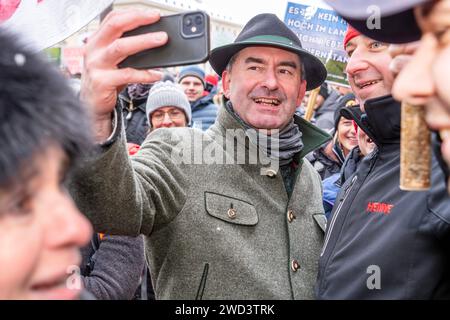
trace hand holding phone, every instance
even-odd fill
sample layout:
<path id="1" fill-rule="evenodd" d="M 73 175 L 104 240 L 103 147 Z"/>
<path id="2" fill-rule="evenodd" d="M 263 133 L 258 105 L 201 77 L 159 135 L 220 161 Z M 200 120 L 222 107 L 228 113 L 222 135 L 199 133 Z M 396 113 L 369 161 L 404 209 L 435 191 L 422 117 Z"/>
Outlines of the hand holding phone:
<path id="1" fill-rule="evenodd" d="M 165 31 L 168 36 L 168 41 L 166 45 L 161 47 L 147 50 L 140 52 L 128 57 L 119 64 L 120 68 L 129 67 L 139 69 L 147 69 L 161 67 L 167 67 L 203 63 L 209 58 L 210 44 L 210 26 L 209 17 L 204 11 L 195 11 L 160 17 L 159 21 L 153 24 L 140 27 L 134 30 L 127 32 L 123 35 L 124 40 L 128 37 L 145 34 L 158 31 Z"/>
<path id="2" fill-rule="evenodd" d="M 92 113 L 95 123 L 94 132 L 99 143 L 105 141 L 111 133 L 111 114 L 115 107 L 119 91 L 129 83 L 149 83 L 157 81 L 162 77 L 161 73 L 154 71 L 130 69 L 117 69 L 117 65 L 127 57 L 141 51 L 162 46 L 167 42 L 167 34 L 163 32 L 144 34 L 133 37 L 121 38 L 124 33 L 143 25 L 148 25 L 159 21 L 160 16 L 158 11 L 128 10 L 130 11 L 113 11 L 106 16 L 99 29 L 88 41 L 85 48 L 81 90 L 80 95 L 82 100 L 92 109 Z"/>

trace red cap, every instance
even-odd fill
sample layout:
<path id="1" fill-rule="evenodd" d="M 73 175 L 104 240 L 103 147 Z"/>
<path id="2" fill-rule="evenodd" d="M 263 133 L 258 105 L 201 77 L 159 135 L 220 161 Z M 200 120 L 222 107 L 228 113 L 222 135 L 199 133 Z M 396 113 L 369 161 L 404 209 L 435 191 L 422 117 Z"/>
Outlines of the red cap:
<path id="1" fill-rule="evenodd" d="M 218 82 L 218 77 L 217 75 L 209 74 L 205 77 L 205 81 L 210 84 L 214 86 L 217 86 Z"/>
<path id="2" fill-rule="evenodd" d="M 349 25 L 348 26 L 347 31 L 345 35 L 344 42 L 344 49 L 349 41 L 355 37 L 361 35 L 361 33 Z"/>

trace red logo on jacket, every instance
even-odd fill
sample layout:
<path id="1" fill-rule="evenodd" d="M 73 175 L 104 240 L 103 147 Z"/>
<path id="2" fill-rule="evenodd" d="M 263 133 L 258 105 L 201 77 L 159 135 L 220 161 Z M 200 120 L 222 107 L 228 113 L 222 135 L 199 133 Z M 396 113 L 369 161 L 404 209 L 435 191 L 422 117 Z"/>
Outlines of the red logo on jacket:
<path id="1" fill-rule="evenodd" d="M 386 215 L 390 214 L 392 209 L 393 209 L 394 205 L 385 203 L 375 202 L 369 202 L 367 206 L 367 212 L 374 213 L 381 213 Z"/>

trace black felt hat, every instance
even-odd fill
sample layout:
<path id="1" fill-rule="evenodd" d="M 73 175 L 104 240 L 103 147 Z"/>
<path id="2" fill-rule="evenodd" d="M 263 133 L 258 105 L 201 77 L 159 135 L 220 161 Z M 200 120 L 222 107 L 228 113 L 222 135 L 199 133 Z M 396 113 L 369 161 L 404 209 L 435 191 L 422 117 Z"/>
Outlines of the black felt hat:
<path id="1" fill-rule="evenodd" d="M 259 14 L 253 18 L 246 24 L 241 32 L 233 43 L 216 48 L 211 52 L 209 61 L 212 67 L 217 74 L 221 75 L 231 58 L 238 52 L 246 47 L 255 46 L 269 46 L 284 49 L 298 54 L 305 68 L 305 76 L 307 83 L 307 90 L 313 89 L 319 86 L 325 81 L 327 74 L 326 68 L 320 60 L 302 48 L 301 42 L 294 32 L 287 27 L 275 14 Z"/>
<path id="2" fill-rule="evenodd" d="M 405 43 L 419 40 L 421 36 L 421 31 L 416 21 L 413 11 L 414 7 L 425 3 L 432 0 L 404 0 L 400 1 L 386 0 L 325 0 L 325 2 L 335 10 L 340 15 L 353 27 L 367 37 L 380 41 L 388 43 Z M 371 17 L 375 16 L 379 13 L 380 17 L 380 28 L 377 28 L 376 24 L 372 25 Z"/>

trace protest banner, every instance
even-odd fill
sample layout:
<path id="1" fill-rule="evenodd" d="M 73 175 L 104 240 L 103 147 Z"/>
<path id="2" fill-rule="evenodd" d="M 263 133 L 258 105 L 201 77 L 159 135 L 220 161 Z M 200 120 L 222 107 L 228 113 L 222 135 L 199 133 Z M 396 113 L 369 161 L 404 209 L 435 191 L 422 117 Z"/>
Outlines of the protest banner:
<path id="1" fill-rule="evenodd" d="M 32 50 L 40 51 L 56 44 L 67 38 L 85 26 L 99 15 L 112 4 L 113 0 L 25 0 L 0 0 L 0 22 L 4 28 L 9 29 L 16 33 L 20 33 L 23 37 L 25 44 L 29 46 Z"/>
<path id="2" fill-rule="evenodd" d="M 318 6 L 318 2 L 302 1 L 303 3 L 288 2 L 284 20 L 285 24 L 299 37 L 304 49 L 308 51 L 320 59 L 326 67 L 328 72 L 327 82 L 332 84 L 343 85 L 348 87 L 348 83 L 346 79 L 345 68 L 348 58 L 343 46 L 343 41 L 347 28 L 347 22 L 332 10 L 323 5 L 323 7 Z"/>

